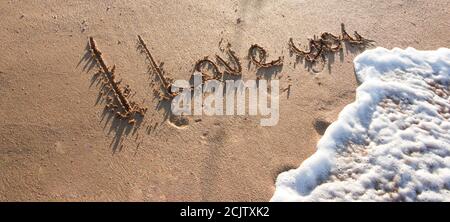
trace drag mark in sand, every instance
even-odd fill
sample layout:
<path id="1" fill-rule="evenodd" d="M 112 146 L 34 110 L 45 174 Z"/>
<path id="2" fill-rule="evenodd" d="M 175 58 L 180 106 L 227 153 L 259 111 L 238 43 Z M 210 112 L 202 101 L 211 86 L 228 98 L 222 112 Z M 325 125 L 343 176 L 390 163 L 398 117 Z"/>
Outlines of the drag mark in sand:
<path id="1" fill-rule="evenodd" d="M 284 58 L 281 55 L 277 60 L 273 60 L 270 62 L 266 62 L 268 55 L 267 51 L 262 47 L 257 44 L 253 44 L 250 48 L 248 54 L 249 52 L 248 56 L 252 63 L 256 65 L 258 69 L 261 68 L 269 68 L 275 66 L 282 66 Z M 258 56 L 259 58 L 256 57 Z"/>
<path id="2" fill-rule="evenodd" d="M 162 87 L 164 89 L 162 93 L 155 92 L 155 94 L 158 94 L 160 99 L 165 100 L 170 100 L 178 94 L 173 92 L 172 93 L 171 88 L 174 80 L 165 76 L 165 72 L 162 68 L 162 65 L 157 65 L 157 64 L 143 39 L 139 34 L 138 37 L 138 49 L 139 49 L 143 50 L 141 51 L 146 54 L 147 58 L 151 63 L 152 68 L 156 73 L 160 81 L 161 81 Z"/>
<path id="3" fill-rule="evenodd" d="M 166 76 L 166 72 L 163 70 L 162 65 L 157 65 L 157 64 L 147 45 L 143 39 L 139 34 L 138 36 L 138 50 L 145 54 L 147 59 L 151 62 L 150 67 L 156 74 L 161 84 L 160 91 L 162 87 L 162 92 L 154 89 L 155 96 L 159 99 L 160 104 L 166 111 L 166 117 L 168 117 L 169 123 L 172 126 L 178 129 L 186 128 L 189 124 L 189 119 L 183 116 L 176 116 L 172 115 L 169 109 L 171 100 L 176 97 L 180 92 L 173 92 L 172 87 L 174 83 L 173 79 Z"/>
<path id="4" fill-rule="evenodd" d="M 127 119 L 129 124 L 134 124 L 136 121 L 136 114 L 143 116 L 147 110 L 146 108 L 142 108 L 137 104 L 128 100 L 129 95 L 130 97 L 131 90 L 128 85 L 121 87 L 120 85 L 122 81 L 116 81 L 115 71 L 116 67 L 115 65 L 110 69 L 105 61 L 102 56 L 102 52 L 98 49 L 95 40 L 91 36 L 89 40 L 90 46 L 90 50 L 97 63 L 101 68 L 97 74 L 103 74 L 103 82 L 107 91 L 105 94 L 107 97 L 108 105 L 107 103 L 106 108 L 113 110 L 119 109 L 119 105 L 121 107 L 120 111 L 116 112 L 116 116 L 120 119 Z M 113 98 L 109 95 L 112 91 Z M 116 104 L 113 104 L 115 100 Z"/>
<path id="5" fill-rule="evenodd" d="M 231 45 L 232 44 L 228 43 L 225 49 L 221 49 L 221 51 L 226 52 L 228 56 L 232 61 L 233 64 L 234 62 L 235 67 L 231 67 L 231 64 L 226 62 L 225 60 L 218 55 L 216 53 L 216 58 L 221 64 L 225 66 L 226 70 L 225 69 L 225 73 L 230 75 L 233 76 L 242 76 L 242 66 L 239 59 L 236 55 L 236 53 L 231 49 Z"/>
<path id="6" fill-rule="evenodd" d="M 301 49 L 294 43 L 293 38 L 290 38 L 288 44 L 290 52 L 295 55 L 299 58 L 304 59 L 306 63 L 310 65 L 314 65 L 318 63 L 325 65 L 327 57 L 327 55 L 332 54 L 339 52 L 343 49 L 343 45 L 347 42 L 350 46 L 357 47 L 363 49 L 368 46 L 372 45 L 373 41 L 367 39 L 363 37 L 356 31 L 354 33 L 355 37 L 350 36 L 345 29 L 345 25 L 341 23 L 341 35 L 337 36 L 331 33 L 327 32 L 322 33 L 319 39 L 316 35 L 311 39 L 309 39 L 308 48 L 310 49 L 304 50 Z"/>
<path id="7" fill-rule="evenodd" d="M 205 82 L 209 80 L 216 80 L 221 81 L 223 74 L 219 69 L 217 65 L 207 56 L 203 57 L 205 58 L 199 60 L 195 63 L 194 70 L 202 74 L 202 81 Z M 212 76 L 203 71 L 205 67 L 212 70 Z"/>

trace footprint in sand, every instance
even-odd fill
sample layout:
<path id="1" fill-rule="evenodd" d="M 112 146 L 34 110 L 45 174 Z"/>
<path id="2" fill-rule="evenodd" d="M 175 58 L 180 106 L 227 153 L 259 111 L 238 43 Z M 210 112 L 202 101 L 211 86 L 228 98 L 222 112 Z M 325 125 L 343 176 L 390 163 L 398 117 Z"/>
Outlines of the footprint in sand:
<path id="1" fill-rule="evenodd" d="M 318 118 L 320 119 L 315 119 L 313 123 L 314 127 L 316 131 L 319 135 L 324 135 L 324 134 L 326 130 L 329 126 L 331 123 L 323 119 Z"/>
<path id="2" fill-rule="evenodd" d="M 182 129 L 186 128 L 189 124 L 190 122 L 189 118 L 188 118 L 184 116 L 171 115 L 169 119 L 169 124 L 178 129 Z"/>

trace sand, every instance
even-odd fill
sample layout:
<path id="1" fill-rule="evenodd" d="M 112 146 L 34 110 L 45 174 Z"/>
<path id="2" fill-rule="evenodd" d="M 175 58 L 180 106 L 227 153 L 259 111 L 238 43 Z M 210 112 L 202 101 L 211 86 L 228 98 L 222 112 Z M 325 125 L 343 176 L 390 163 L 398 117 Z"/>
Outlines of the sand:
<path id="1" fill-rule="evenodd" d="M 345 50 L 318 73 L 307 71 L 303 64 L 295 64 L 295 58 L 289 56 L 287 42 L 290 37 L 305 44 L 307 38 L 325 31 L 339 33 L 341 23 L 345 23 L 349 32 L 356 30 L 365 37 L 375 40 L 377 45 L 388 48 L 409 46 L 424 50 L 450 46 L 450 4 L 447 0 L 425 1 L 305 1 L 297 0 L 267 1 L 263 0 L 233 1 L 152 1 L 148 0 L 124 1 L 56 1 L 28 1 L 6 0 L 0 3 L 0 47 L 2 51 L 0 65 L 0 200 L 5 201 L 268 201 L 274 192 L 274 180 L 279 172 L 297 166 L 315 151 L 315 145 L 328 122 L 334 121 L 343 107 L 353 101 L 357 84 L 354 75 L 352 60 L 359 52 Z M 273 127 L 260 127 L 258 117 L 227 116 L 192 118 L 186 127 L 176 128 L 165 118 L 165 109 L 159 109 L 153 95 L 153 88 L 145 59 L 136 49 L 137 34 L 145 39 L 156 60 L 164 63 L 165 70 L 175 79 L 189 79 L 195 61 L 207 55 L 219 54 L 218 43 L 222 38 L 228 40 L 244 62 L 250 45 L 256 43 L 265 47 L 272 58 L 285 55 L 284 65 L 278 74 L 281 78 L 281 85 L 286 87 L 288 75 L 292 80 L 290 95 L 283 94 L 280 104 L 280 123 Z M 108 62 L 117 66 L 116 72 L 137 94 L 132 98 L 149 108 L 144 120 L 146 125 L 137 130 L 104 115 L 104 104 L 99 100 L 99 87 L 91 82 L 95 69 L 89 69 L 84 60 L 89 35 L 94 37 Z M 256 79 L 256 70 L 245 65 L 243 79 Z"/>

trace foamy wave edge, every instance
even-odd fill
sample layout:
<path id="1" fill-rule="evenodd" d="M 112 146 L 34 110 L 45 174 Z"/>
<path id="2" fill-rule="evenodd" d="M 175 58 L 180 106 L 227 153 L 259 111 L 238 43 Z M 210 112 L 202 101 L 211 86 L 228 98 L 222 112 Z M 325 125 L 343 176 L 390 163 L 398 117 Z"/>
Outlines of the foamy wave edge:
<path id="1" fill-rule="evenodd" d="M 280 174 L 276 182 L 276 189 L 271 201 L 393 201 L 450 201 L 450 127 L 449 118 L 450 102 L 448 92 L 450 77 L 450 49 L 442 48 L 435 51 L 419 51 L 413 48 L 402 49 L 396 48 L 390 50 L 383 48 L 376 48 L 362 53 L 354 59 L 355 72 L 360 85 L 357 89 L 355 102 L 348 105 L 341 111 L 337 121 L 331 124 L 317 145 L 317 151 L 297 168 Z M 437 86 L 447 87 L 442 89 Z"/>

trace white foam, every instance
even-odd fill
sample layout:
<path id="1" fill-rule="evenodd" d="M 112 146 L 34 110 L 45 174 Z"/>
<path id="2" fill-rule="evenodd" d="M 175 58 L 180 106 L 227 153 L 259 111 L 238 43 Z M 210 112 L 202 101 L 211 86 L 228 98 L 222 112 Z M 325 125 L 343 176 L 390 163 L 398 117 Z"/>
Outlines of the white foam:
<path id="1" fill-rule="evenodd" d="M 281 173 L 277 179 L 275 192 L 271 201 L 450 201 L 450 100 L 449 93 L 450 71 L 450 50 L 445 48 L 434 51 L 419 51 L 412 48 L 387 50 L 382 47 L 361 53 L 354 61 L 356 75 L 361 84 L 357 89 L 355 102 L 345 107 L 339 116 L 337 121 L 330 126 L 317 145 L 317 152 L 301 164 L 300 168 Z"/>

